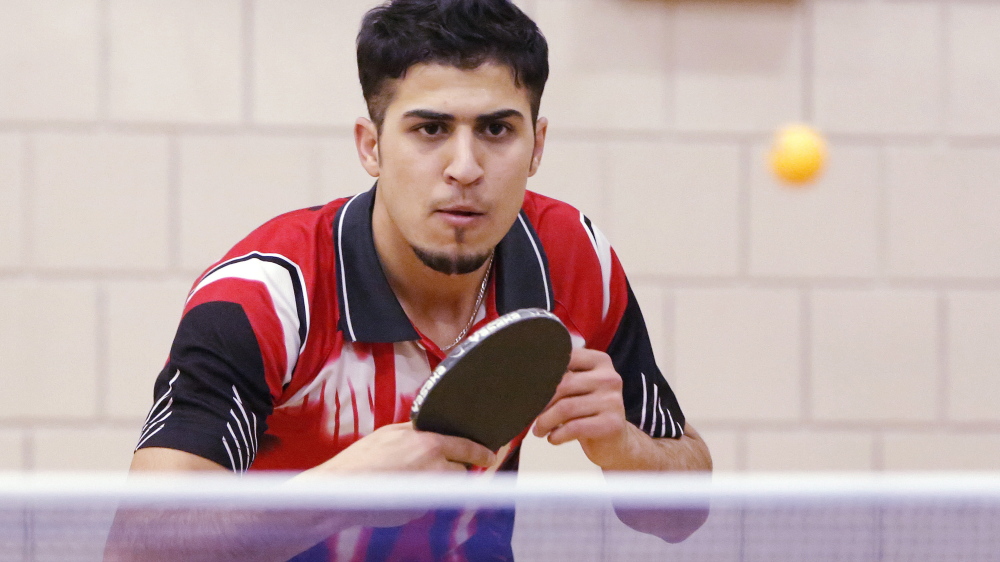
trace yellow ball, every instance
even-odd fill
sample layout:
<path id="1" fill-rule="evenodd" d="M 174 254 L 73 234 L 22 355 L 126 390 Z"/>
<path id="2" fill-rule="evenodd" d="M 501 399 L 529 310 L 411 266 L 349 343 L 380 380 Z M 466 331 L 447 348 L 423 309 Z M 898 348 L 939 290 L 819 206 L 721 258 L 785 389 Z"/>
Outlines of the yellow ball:
<path id="1" fill-rule="evenodd" d="M 804 184 L 813 181 L 824 165 L 826 154 L 826 146 L 824 140 L 817 131 L 806 125 L 799 124 L 787 126 L 777 133 L 770 155 L 771 170 L 781 179 L 792 184 Z"/>

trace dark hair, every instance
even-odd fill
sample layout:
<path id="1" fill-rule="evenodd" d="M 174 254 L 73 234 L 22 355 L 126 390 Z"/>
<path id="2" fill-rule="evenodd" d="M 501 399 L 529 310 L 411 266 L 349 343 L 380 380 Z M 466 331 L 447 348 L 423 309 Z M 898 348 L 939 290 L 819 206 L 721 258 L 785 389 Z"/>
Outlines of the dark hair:
<path id="1" fill-rule="evenodd" d="M 533 122 L 537 119 L 541 98 L 548 75 L 548 49 L 546 41 L 535 23 L 509 0 L 390 0 L 384 4 L 369 11 L 364 17 L 357 39 L 357 57 L 360 81 L 371 119 L 380 131 L 385 114 L 394 92 L 387 82 L 402 77 L 411 66 L 421 63 L 441 63 L 464 69 L 475 69 L 487 61 L 511 68 L 516 86 L 528 89 Z"/>

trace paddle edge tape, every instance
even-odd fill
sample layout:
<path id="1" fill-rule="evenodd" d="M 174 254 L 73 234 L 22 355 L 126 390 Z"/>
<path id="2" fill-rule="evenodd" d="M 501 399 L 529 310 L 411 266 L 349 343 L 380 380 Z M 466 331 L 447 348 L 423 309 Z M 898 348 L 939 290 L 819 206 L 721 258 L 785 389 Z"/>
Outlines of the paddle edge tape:
<path id="1" fill-rule="evenodd" d="M 560 319 L 549 311 L 539 308 L 526 308 L 513 311 L 495 319 L 475 332 L 453 349 L 448 355 L 434 370 L 419 390 L 412 403 L 410 417 L 412 422 L 416 419 L 427 396 L 441 378 L 448 372 L 452 365 L 461 360 L 469 350 L 488 337 L 510 325 L 530 318 L 543 318 L 555 321 L 565 328 L 565 326 Z"/>

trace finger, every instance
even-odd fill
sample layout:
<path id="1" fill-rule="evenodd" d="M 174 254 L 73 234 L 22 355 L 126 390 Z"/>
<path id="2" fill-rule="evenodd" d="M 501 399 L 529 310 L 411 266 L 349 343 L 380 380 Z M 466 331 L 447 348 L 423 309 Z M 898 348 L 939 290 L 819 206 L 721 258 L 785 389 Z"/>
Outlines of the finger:
<path id="1" fill-rule="evenodd" d="M 563 375 L 552 397 L 546 406 L 546 409 L 563 397 L 585 393 L 589 391 L 590 385 L 587 373 L 598 371 L 603 366 L 607 366 L 611 372 L 617 376 L 609 356 L 605 353 L 584 348 L 572 349 L 570 361 L 567 367 L 567 371 Z"/>
<path id="2" fill-rule="evenodd" d="M 565 420 L 556 415 L 547 415 L 555 406 L 568 398 L 588 396 L 604 390 L 610 391 L 620 398 L 622 387 L 622 380 L 616 371 L 610 358 L 606 353 L 584 348 L 577 348 L 572 351 L 570 363 L 555 392 L 537 420 L 532 433 L 540 437 L 546 435 Z"/>
<path id="3" fill-rule="evenodd" d="M 602 363 L 601 357 L 608 358 L 610 366 L 610 358 L 604 353 L 583 348 L 572 349 L 570 361 L 557 389 L 552 401 L 573 392 L 579 392 L 573 389 L 587 378 L 582 376 L 599 368 Z"/>
<path id="4" fill-rule="evenodd" d="M 585 423 L 593 418 L 578 418 L 553 429 L 545 438 L 553 445 L 559 445 L 576 440 L 582 432 L 581 426 L 585 425 Z"/>
<path id="5" fill-rule="evenodd" d="M 454 463 L 458 463 L 464 467 L 467 465 L 472 465 L 486 467 L 490 466 L 496 462 L 496 455 L 490 450 L 484 446 L 467 439 L 453 436 L 441 436 L 441 440 L 442 451 L 444 458 Z"/>
<path id="6" fill-rule="evenodd" d="M 577 372 L 567 372 L 563 376 L 552 397 L 536 420 L 537 421 L 551 418 L 551 416 L 545 416 L 554 408 L 563 401 L 572 398 L 584 396 L 591 394 L 597 389 L 592 378 L 587 373 Z M 543 420 L 541 424 L 544 428 L 546 424 Z M 544 435 L 544 433 L 536 433 L 536 435 Z M 536 424 L 536 432 L 539 427 Z"/>
<path id="7" fill-rule="evenodd" d="M 542 410 L 543 413 L 550 409 L 558 400 L 562 399 L 566 395 L 560 391 L 560 387 L 562 386 L 563 382 L 562 382 L 570 373 L 568 372 L 563 375 L 563 378 L 557 386 L 552 396 L 548 402 Z"/>
<path id="8" fill-rule="evenodd" d="M 565 397 L 553 404 L 537 418 L 535 428 L 536 436 L 546 435 L 561 425 L 577 418 L 595 415 L 601 411 L 601 399 L 590 395 Z"/>
<path id="9" fill-rule="evenodd" d="M 605 414 L 600 414 L 592 416 L 574 419 L 561 425 L 548 434 L 547 440 L 554 445 L 557 445 L 576 440 L 581 440 L 597 439 L 614 434 L 619 429 L 612 418 Z"/>
<path id="10" fill-rule="evenodd" d="M 622 383 L 621 377 L 615 371 L 599 370 L 583 372 L 567 372 L 558 386 L 554 395 L 542 412 L 543 416 L 562 401 L 571 398 L 598 395 L 607 399 L 621 399 Z"/>
<path id="11" fill-rule="evenodd" d="M 620 392 L 622 387 L 622 378 L 616 371 L 609 369 L 596 369 L 587 371 L 568 372 L 561 381 L 556 393 L 567 396 L 581 395 L 603 390 Z"/>
<path id="12" fill-rule="evenodd" d="M 595 390 L 595 381 L 589 372 L 579 372 L 569 371 L 564 374 L 553 395 L 546 406 L 542 411 L 545 412 L 552 408 L 559 401 L 569 397 L 584 395 L 589 393 Z"/>
<path id="13" fill-rule="evenodd" d="M 591 370 L 606 362 L 611 365 L 610 357 L 605 353 L 600 351 L 584 348 L 576 348 L 572 350 L 569 363 L 567 369 L 570 371 L 582 371 Z"/>
<path id="14" fill-rule="evenodd" d="M 609 415 L 611 420 L 623 420 L 625 416 L 625 411 L 621 393 L 617 390 L 608 389 L 577 396 L 566 397 L 554 404 L 536 420 L 536 436 L 543 436 L 563 425 L 577 419 L 600 415 Z"/>
<path id="15" fill-rule="evenodd" d="M 543 437 L 547 435 L 554 428 L 549 420 L 543 420 L 542 416 L 539 416 L 535 421 L 532 428 L 532 434 L 536 437 Z"/>
<path id="16" fill-rule="evenodd" d="M 559 425 L 556 421 L 556 418 L 552 416 L 547 416 L 543 415 L 536 419 L 532 432 L 537 437 L 544 437 L 552 432 Z"/>
<path id="17" fill-rule="evenodd" d="M 442 467 L 443 471 L 451 472 L 462 473 L 468 472 L 473 465 L 447 460 L 444 462 Z"/>

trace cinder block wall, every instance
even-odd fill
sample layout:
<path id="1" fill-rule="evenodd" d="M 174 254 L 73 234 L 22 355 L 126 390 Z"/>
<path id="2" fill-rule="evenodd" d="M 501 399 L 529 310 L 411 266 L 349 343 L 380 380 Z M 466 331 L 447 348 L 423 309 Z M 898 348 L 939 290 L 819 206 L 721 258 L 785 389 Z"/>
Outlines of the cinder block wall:
<path id="1" fill-rule="evenodd" d="M 552 78 L 541 109 L 551 120 L 549 148 L 531 188 L 569 200 L 589 214 L 613 241 L 640 297 L 661 363 L 694 425 L 705 434 L 720 471 L 788 470 L 996 469 L 1000 463 L 1000 160 L 1000 5 L 988 0 L 520 0 L 551 40 Z M 253 226 L 281 212 L 361 191 L 371 184 L 354 155 L 350 125 L 364 109 L 353 65 L 353 38 L 369 0 L 5 0 L 0 3 L 0 377 L 0 469 L 124 469 L 190 282 Z M 830 163 L 818 184 L 798 189 L 777 184 L 764 165 L 772 131 L 787 121 L 811 121 L 828 135 Z"/>

